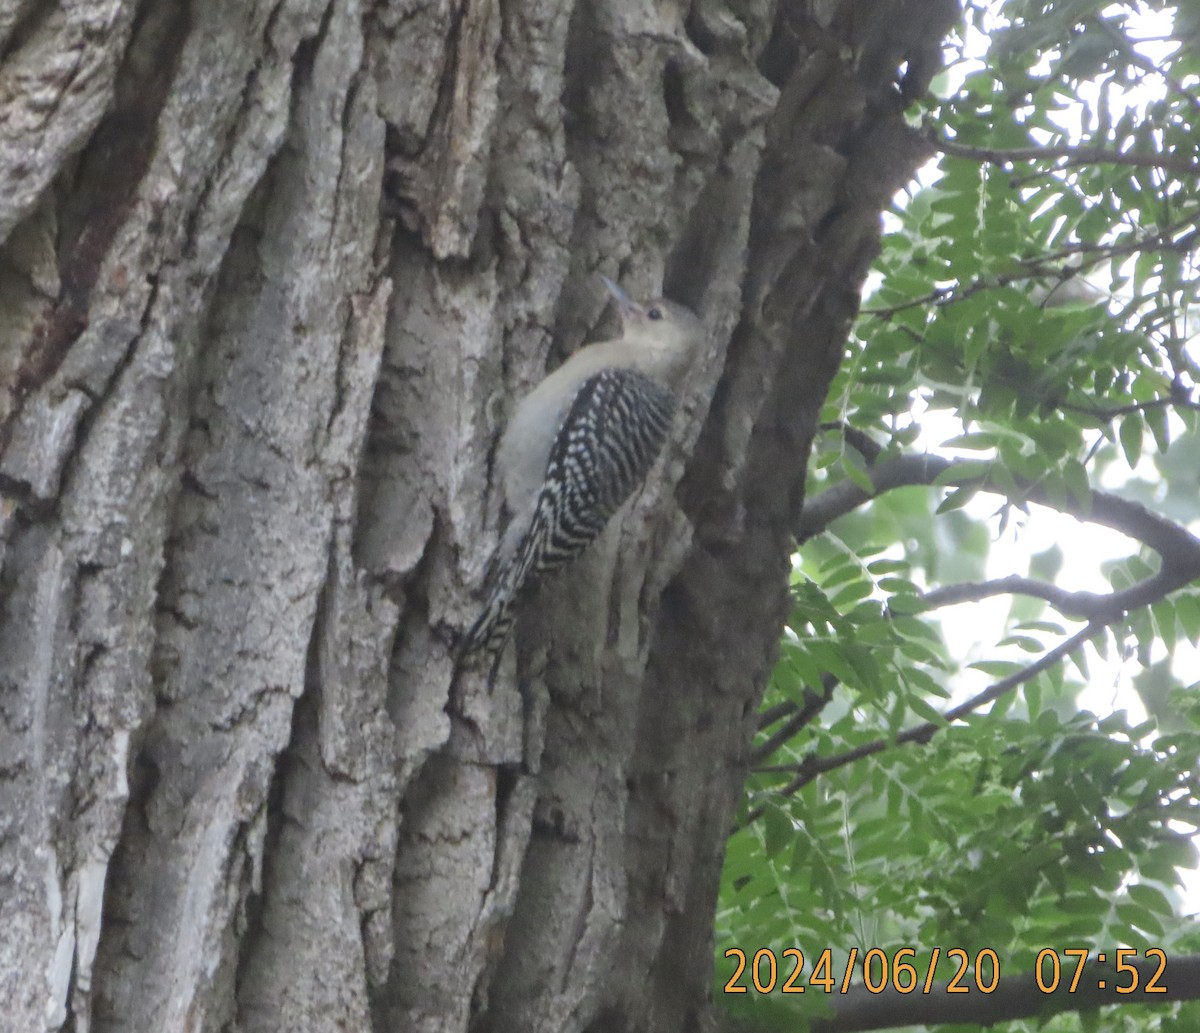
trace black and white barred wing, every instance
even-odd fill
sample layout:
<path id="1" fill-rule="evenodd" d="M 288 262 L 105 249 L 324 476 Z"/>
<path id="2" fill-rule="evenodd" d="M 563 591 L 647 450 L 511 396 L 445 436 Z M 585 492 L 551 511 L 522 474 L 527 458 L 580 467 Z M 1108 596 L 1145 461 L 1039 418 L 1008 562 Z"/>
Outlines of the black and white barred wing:
<path id="1" fill-rule="evenodd" d="M 606 369 L 592 376 L 581 386 L 556 437 L 531 523 L 481 614 L 465 638 L 464 652 L 496 653 L 505 643 L 514 619 L 513 605 L 525 583 L 560 567 L 579 555 L 603 530 L 613 515 L 645 479 L 669 433 L 675 403 L 672 393 L 653 379 L 633 369 Z"/>

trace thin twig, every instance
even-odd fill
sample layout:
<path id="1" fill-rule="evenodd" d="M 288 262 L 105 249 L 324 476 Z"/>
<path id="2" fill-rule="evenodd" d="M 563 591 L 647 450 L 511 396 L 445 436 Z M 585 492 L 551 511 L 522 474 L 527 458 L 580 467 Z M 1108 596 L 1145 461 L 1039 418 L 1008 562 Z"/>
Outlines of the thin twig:
<path id="1" fill-rule="evenodd" d="M 941 722 L 926 722 L 900 732 L 892 739 L 879 738 L 838 754 L 822 758 L 812 753 L 795 766 L 796 776 L 776 795 L 787 796 L 793 795 L 820 775 L 881 752 L 891 747 L 912 743 L 927 744 L 939 730 L 990 703 L 1049 669 L 1104 630 L 1110 622 L 1093 622 L 1026 666 L 944 713 Z M 752 809 L 747 817 L 746 824 L 762 815 L 763 807 Z"/>
<path id="2" fill-rule="evenodd" d="M 821 693 L 807 686 L 803 694 L 804 701 L 803 706 L 797 708 L 796 713 L 779 729 L 753 750 L 750 760 L 752 766 L 775 752 L 781 745 L 789 740 L 816 718 L 831 700 L 839 681 L 834 675 L 827 673 L 822 676 Z"/>

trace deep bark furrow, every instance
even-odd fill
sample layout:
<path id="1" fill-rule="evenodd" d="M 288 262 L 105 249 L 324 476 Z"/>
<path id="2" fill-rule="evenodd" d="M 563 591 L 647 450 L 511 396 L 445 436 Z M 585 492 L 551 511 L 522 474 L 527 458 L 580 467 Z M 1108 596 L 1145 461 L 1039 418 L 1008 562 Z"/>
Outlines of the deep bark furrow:
<path id="1" fill-rule="evenodd" d="M 27 7 L 24 29 L 12 42 L 0 64 L 0 97 L 6 116 L 0 129 L 0 242 L 6 239 L 16 224 L 29 214 L 52 179 L 67 160 L 81 148 L 111 102 L 117 68 L 125 48 L 137 8 L 134 0 L 71 0 L 38 18 L 36 9 Z"/>
<path id="2" fill-rule="evenodd" d="M 382 126 L 369 111 L 348 126 L 329 124 L 327 114 L 344 110 L 362 53 L 357 18 L 347 18 L 348 3 L 328 18 L 317 4 L 275 19 L 269 35 L 312 47 L 311 60 L 294 64 L 289 133 L 295 149 L 281 151 L 232 243 L 206 327 L 197 406 L 181 460 L 205 491 L 183 495 L 177 510 L 161 588 L 167 607 L 159 623 L 155 668 L 159 697 L 172 703 L 146 725 L 142 758 L 157 772 L 144 830 L 127 828 L 116 873 L 136 870 L 158 902 L 153 914 L 126 898 L 126 937 L 139 936 L 175 961 L 161 990 L 126 996 L 130 978 L 106 981 L 107 1004 L 133 1024 L 171 1029 L 189 1020 L 217 1024 L 228 1019 L 234 958 L 227 931 L 242 905 L 242 885 L 259 881 L 266 779 L 290 732 L 293 702 L 301 691 L 319 591 L 326 578 L 334 505 L 329 481 L 348 470 L 358 452 L 358 440 L 345 437 L 328 450 L 348 298 L 329 306 L 331 291 L 368 291 L 375 274 L 370 249 L 345 245 L 376 233 L 377 208 L 365 199 L 378 196 Z M 201 844 L 225 841 L 245 829 L 246 845 L 213 877 Z M 334 203 L 347 161 L 357 174 L 376 168 L 344 204 Z M 263 904 L 273 924 L 288 929 L 294 912 L 277 907 L 275 893 L 287 894 L 280 878 Z M 169 616 L 203 594 L 207 583 L 211 604 L 182 627 Z M 279 1010 L 278 977 L 266 961 L 266 996 Z M 330 945 L 312 941 L 310 948 L 324 958 Z M 248 1002 L 264 987 L 245 989 Z M 119 952 L 107 955 L 120 972 Z M 285 835 L 279 850 L 294 847 Z"/>

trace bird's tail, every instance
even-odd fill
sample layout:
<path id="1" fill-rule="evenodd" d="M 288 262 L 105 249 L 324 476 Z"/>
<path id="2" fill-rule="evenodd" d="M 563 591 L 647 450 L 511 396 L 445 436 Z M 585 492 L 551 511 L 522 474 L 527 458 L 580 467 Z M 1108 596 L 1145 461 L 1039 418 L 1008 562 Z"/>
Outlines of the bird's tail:
<path id="1" fill-rule="evenodd" d="M 502 566 L 494 587 L 482 611 L 463 639 L 460 655 L 462 659 L 478 654 L 495 664 L 511 632 L 516 616 L 515 604 L 524 586 L 534 572 L 538 559 L 545 554 L 545 515 L 543 511 L 550 502 L 541 496 L 531 526 L 518 542 L 512 555 Z"/>
<path id="2" fill-rule="evenodd" d="M 495 658 L 502 649 L 511 631 L 515 617 L 513 606 L 515 594 L 508 578 L 504 578 L 494 589 L 480 614 L 463 639 L 460 655 L 465 658 L 478 654 L 487 659 Z"/>

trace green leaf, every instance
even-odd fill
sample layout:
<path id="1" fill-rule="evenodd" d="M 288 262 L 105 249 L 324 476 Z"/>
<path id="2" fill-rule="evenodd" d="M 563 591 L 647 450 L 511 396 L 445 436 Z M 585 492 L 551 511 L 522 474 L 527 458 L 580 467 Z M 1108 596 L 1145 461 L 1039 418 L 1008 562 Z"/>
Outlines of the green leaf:
<path id="1" fill-rule="evenodd" d="M 1174 905 L 1158 888 L 1144 883 L 1129 885 L 1127 892 L 1130 898 L 1137 904 L 1147 911 L 1155 915 L 1167 917 L 1174 915 Z"/>
<path id="2" fill-rule="evenodd" d="M 1086 470 L 1078 460 L 1071 458 L 1064 464 L 1063 479 L 1068 495 L 1076 504 L 1084 516 L 1090 515 L 1092 498 L 1091 489 Z"/>
<path id="3" fill-rule="evenodd" d="M 1157 449 L 1161 453 L 1166 453 L 1170 444 L 1170 426 L 1167 410 L 1162 408 L 1145 410 L 1145 419 L 1155 440 Z"/>
<path id="4" fill-rule="evenodd" d="M 1145 429 L 1141 414 L 1134 412 L 1123 417 L 1120 424 L 1119 436 L 1122 448 L 1128 464 L 1131 469 L 1137 466 L 1141 457 Z"/>
<path id="5" fill-rule="evenodd" d="M 873 590 L 873 586 L 868 581 L 861 580 L 852 582 L 835 594 L 831 601 L 834 607 L 841 610 L 852 603 L 869 596 Z"/>
<path id="6" fill-rule="evenodd" d="M 936 486 L 959 484 L 964 481 L 986 478 L 992 468 L 993 464 L 991 460 L 958 460 L 935 477 L 933 483 Z"/>
<path id="7" fill-rule="evenodd" d="M 1042 710 L 1042 681 L 1039 677 L 1023 685 L 1022 692 L 1030 718 L 1035 719 Z"/>
<path id="8" fill-rule="evenodd" d="M 764 845 L 767 855 L 777 855 L 791 840 L 794 834 L 792 825 L 786 814 L 780 809 L 774 806 L 768 806 L 764 811 L 763 816 L 765 835 Z"/>
<path id="9" fill-rule="evenodd" d="M 875 490 L 870 475 L 859 463 L 848 458 L 844 458 L 840 468 L 849 481 L 867 493 L 873 495 Z"/>
<path id="10" fill-rule="evenodd" d="M 974 662 L 968 665 L 969 669 L 978 670 L 992 677 L 1000 679 L 1007 677 L 1023 669 L 1024 665 L 1015 662 L 1003 660 L 986 660 Z"/>
<path id="11" fill-rule="evenodd" d="M 870 573 L 877 576 L 894 573 L 901 571 L 907 571 L 911 569 L 911 564 L 905 560 L 885 559 L 879 559 L 871 562 L 866 566 Z"/>
<path id="12" fill-rule="evenodd" d="M 995 448 L 997 444 L 997 438 L 995 434 L 984 432 L 976 432 L 960 435 L 943 441 L 941 447 L 945 449 L 952 448 L 983 451 Z"/>
<path id="13" fill-rule="evenodd" d="M 974 486 L 969 486 L 954 490 L 944 498 L 935 511 L 938 515 L 950 512 L 963 507 L 977 494 L 978 488 Z"/>
<path id="14" fill-rule="evenodd" d="M 1175 612 L 1181 626 L 1190 642 L 1194 645 L 1200 644 L 1200 597 L 1193 594 L 1182 594 L 1175 597 Z"/>
<path id="15" fill-rule="evenodd" d="M 941 712 L 918 696 L 910 695 L 908 699 L 908 705 L 919 717 L 940 727 L 947 727 L 947 722 Z"/>

